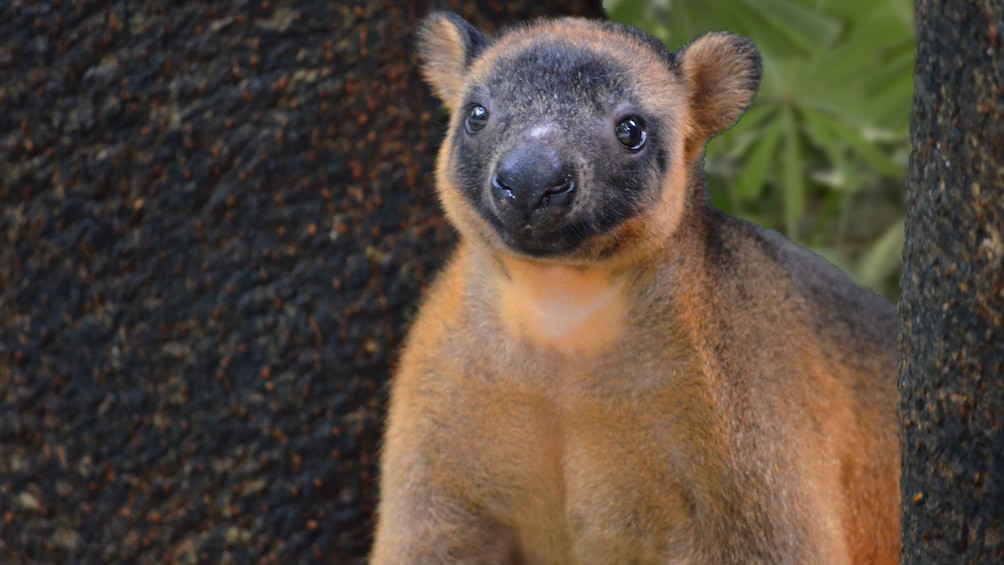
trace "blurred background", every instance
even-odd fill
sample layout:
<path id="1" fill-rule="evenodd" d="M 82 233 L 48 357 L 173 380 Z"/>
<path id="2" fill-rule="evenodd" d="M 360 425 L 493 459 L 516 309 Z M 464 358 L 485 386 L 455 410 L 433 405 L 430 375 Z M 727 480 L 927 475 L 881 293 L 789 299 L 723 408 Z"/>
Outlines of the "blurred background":
<path id="1" fill-rule="evenodd" d="M 764 72 L 759 96 L 739 124 L 710 143 L 706 161 L 712 198 L 717 207 L 778 231 L 821 254 L 850 273 L 860 283 L 897 301 L 902 259 L 905 179 L 910 148 L 909 131 L 914 53 L 913 3 L 908 0 L 713 0 L 606 0 L 603 5 L 612 19 L 643 28 L 675 51 L 702 33 L 723 29 L 753 38 L 763 56 Z"/>

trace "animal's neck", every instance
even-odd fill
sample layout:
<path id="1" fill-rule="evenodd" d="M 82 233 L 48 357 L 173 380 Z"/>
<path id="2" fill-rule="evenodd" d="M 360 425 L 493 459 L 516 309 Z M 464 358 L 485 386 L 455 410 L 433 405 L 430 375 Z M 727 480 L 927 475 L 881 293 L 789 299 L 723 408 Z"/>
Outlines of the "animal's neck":
<path id="1" fill-rule="evenodd" d="M 609 350 L 622 336 L 627 326 L 628 311 L 631 305 L 628 296 L 629 276 L 608 268 L 559 265 L 503 256 L 493 268 L 494 300 L 503 328 L 515 339 L 543 349 L 578 358 L 590 358 Z"/>

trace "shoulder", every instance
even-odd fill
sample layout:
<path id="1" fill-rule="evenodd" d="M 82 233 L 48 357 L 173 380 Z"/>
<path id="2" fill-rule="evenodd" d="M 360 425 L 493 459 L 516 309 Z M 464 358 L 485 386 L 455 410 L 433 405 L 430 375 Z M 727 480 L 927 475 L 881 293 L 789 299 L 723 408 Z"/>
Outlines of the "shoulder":
<path id="1" fill-rule="evenodd" d="M 882 347 L 895 346 L 898 324 L 894 305 L 882 296 L 855 283 L 848 274 L 823 257 L 793 242 L 776 231 L 763 228 L 751 222 L 727 216 L 719 212 L 712 215 L 710 234 L 708 246 L 710 256 L 718 255 L 713 261 L 750 280 L 782 290 L 784 299 L 800 309 L 813 324 L 818 333 L 834 335 L 857 342 L 866 339 Z"/>

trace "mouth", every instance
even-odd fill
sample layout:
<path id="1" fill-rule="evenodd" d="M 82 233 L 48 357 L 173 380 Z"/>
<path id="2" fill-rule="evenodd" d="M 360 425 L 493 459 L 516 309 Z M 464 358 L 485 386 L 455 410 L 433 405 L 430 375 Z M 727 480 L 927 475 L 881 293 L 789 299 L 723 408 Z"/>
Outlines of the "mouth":
<path id="1" fill-rule="evenodd" d="M 489 221 L 505 245 L 518 253 L 539 258 L 556 256 L 573 252 L 586 241 L 593 231 L 587 226 L 574 222 L 569 222 L 567 218 L 558 218 L 548 217 L 544 210 L 539 210 L 527 218 L 511 221 L 494 214 L 488 216 Z"/>

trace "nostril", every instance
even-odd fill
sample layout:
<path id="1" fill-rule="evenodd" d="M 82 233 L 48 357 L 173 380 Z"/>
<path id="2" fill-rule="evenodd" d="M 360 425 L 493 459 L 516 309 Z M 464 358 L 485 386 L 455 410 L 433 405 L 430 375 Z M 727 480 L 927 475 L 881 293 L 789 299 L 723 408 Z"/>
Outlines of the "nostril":
<path id="1" fill-rule="evenodd" d="M 505 198 L 514 200 L 515 196 L 509 186 L 502 180 L 496 172 L 492 179 L 492 184 L 493 190 Z"/>
<path id="2" fill-rule="evenodd" d="M 547 189 L 546 193 L 549 195 L 557 194 L 574 190 L 574 182 L 572 179 L 571 175 L 566 175 L 562 180 Z"/>
<path id="3" fill-rule="evenodd" d="M 562 182 L 555 184 L 545 191 L 541 199 L 541 204 L 547 206 L 560 206 L 567 205 L 571 200 L 576 188 L 575 183 L 570 177 L 566 177 Z"/>

